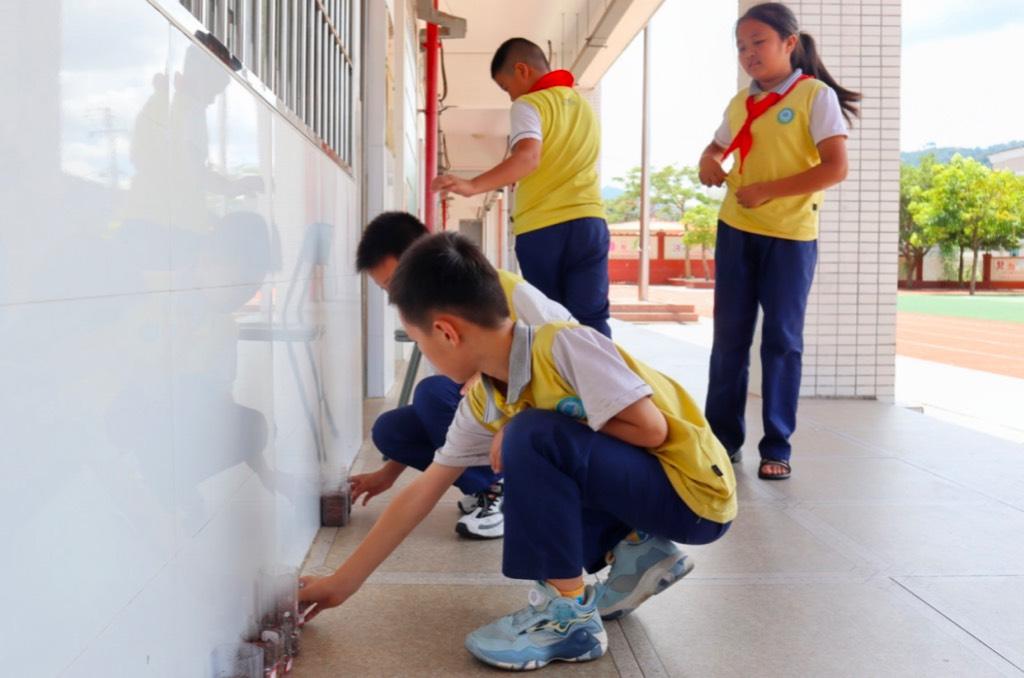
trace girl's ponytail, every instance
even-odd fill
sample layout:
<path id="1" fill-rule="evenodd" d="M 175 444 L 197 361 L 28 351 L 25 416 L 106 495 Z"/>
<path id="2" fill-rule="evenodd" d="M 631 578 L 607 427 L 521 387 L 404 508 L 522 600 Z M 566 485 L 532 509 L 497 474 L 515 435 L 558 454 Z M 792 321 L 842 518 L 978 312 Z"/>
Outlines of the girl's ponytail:
<path id="1" fill-rule="evenodd" d="M 818 53 L 814 39 L 810 34 L 800 31 L 798 35 L 798 43 L 791 55 L 791 65 L 795 68 L 801 68 L 803 72 L 825 83 L 835 91 L 847 122 L 851 122 L 851 116 L 859 116 L 859 108 L 854 104 L 862 99 L 862 94 L 847 89 L 839 85 L 827 70 Z"/>
<path id="2" fill-rule="evenodd" d="M 737 21 L 737 25 L 746 20 L 756 20 L 768 25 L 784 39 L 796 34 L 798 42 L 791 55 L 791 64 L 793 68 L 801 68 L 805 74 L 810 75 L 826 84 L 836 92 L 845 118 L 849 123 L 852 116 L 859 116 L 859 109 L 854 104 L 862 99 L 862 94 L 846 89 L 839 85 L 829 73 L 820 59 L 814 39 L 808 34 L 800 31 L 796 17 L 788 7 L 778 2 L 766 2 L 752 7 Z"/>

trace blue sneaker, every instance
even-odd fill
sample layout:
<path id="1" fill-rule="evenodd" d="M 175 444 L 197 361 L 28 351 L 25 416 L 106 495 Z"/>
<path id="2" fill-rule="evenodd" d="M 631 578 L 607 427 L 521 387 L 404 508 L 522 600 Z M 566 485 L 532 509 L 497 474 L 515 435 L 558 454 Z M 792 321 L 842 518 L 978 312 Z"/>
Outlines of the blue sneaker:
<path id="1" fill-rule="evenodd" d="M 538 582 L 529 594 L 529 606 L 495 621 L 474 631 L 467 636 L 465 644 L 468 651 L 479 660 L 496 667 L 512 670 L 530 670 L 540 668 L 553 661 L 584 662 L 602 657 L 607 648 L 607 637 L 596 607 L 597 594 L 593 587 L 587 585 L 583 603 L 561 596 L 552 586 L 544 582 Z"/>
<path id="2" fill-rule="evenodd" d="M 660 593 L 689 573 L 693 568 L 693 562 L 672 542 L 666 539 L 641 533 L 642 539 L 637 542 L 622 540 L 607 557 L 612 568 L 607 579 L 600 585 L 597 604 L 601 618 L 605 620 L 613 620 L 629 614 L 651 596 Z"/>

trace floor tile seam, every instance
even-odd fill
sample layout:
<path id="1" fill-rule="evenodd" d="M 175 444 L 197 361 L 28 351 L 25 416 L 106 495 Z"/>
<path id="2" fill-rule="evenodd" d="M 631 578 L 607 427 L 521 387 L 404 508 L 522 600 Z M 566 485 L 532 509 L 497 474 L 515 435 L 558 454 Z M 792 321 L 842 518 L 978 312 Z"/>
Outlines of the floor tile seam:
<path id="1" fill-rule="evenodd" d="M 608 637 L 608 653 L 611 657 L 619 674 L 620 678 L 643 678 L 643 674 L 638 661 L 631 648 L 618 620 L 603 623 Z"/>
<path id="2" fill-rule="evenodd" d="M 852 562 L 856 568 L 873 571 L 883 571 L 891 564 L 870 551 L 871 550 L 827 523 L 811 511 L 807 510 L 809 505 L 805 501 L 784 508 L 782 512 L 808 532 L 811 536 L 830 549 Z"/>
<path id="3" fill-rule="evenodd" d="M 960 481 L 954 478 L 949 478 L 930 468 L 922 466 L 914 462 L 905 459 L 901 459 L 905 464 L 926 473 L 986 498 L 988 500 L 1005 506 L 1013 510 L 1020 512 L 1024 512 L 1024 507 L 1016 505 L 1001 498 L 990 495 L 985 492 L 965 485 Z"/>
<path id="4" fill-rule="evenodd" d="M 1005 669 L 1010 667 L 1014 670 L 1013 675 L 1024 675 L 1024 668 L 1020 665 L 996 649 L 965 626 L 948 615 L 936 606 L 908 587 L 896 577 L 888 577 L 888 581 L 905 596 L 909 596 L 909 602 L 913 602 L 918 607 L 923 606 L 938 620 L 956 629 L 959 633 L 950 634 L 955 636 L 961 644 L 973 651 L 978 645 L 988 651 L 981 654 L 988 663 L 1005 674 Z"/>
<path id="5" fill-rule="evenodd" d="M 828 428 L 818 428 L 817 431 L 827 433 L 835 436 L 841 440 L 867 451 L 881 453 L 877 456 L 884 458 L 894 456 L 896 454 L 890 449 L 865 441 L 858 437 L 839 431 Z"/>
<path id="6" fill-rule="evenodd" d="M 928 501 L 867 499 L 857 500 L 851 499 L 833 500 L 811 499 L 796 499 L 783 505 L 787 508 L 798 508 L 846 506 L 857 507 L 877 506 L 882 507 L 906 507 L 910 508 L 939 507 L 943 506 L 960 508 L 971 507 L 979 508 L 996 504 L 1005 504 L 1005 502 L 992 498 L 981 496 L 977 499 L 965 500 L 954 499 L 950 500 L 934 500 Z"/>
<path id="7" fill-rule="evenodd" d="M 335 527 L 321 527 L 318 533 L 310 547 L 305 560 L 302 565 L 302 569 L 319 567 L 324 565 L 337 539 L 340 529 Z"/>
<path id="8" fill-rule="evenodd" d="M 366 580 L 366 584 L 374 584 L 392 586 L 420 586 L 424 585 L 466 587 L 490 586 L 511 587 L 529 587 L 529 581 L 510 579 L 499 573 L 483 573 L 414 571 L 398 572 L 376 571 Z"/>
<path id="9" fill-rule="evenodd" d="M 1006 574 L 905 574 L 891 575 L 906 579 L 954 579 L 959 578 L 963 579 L 1004 578 L 1020 578 L 1024 579 L 1024 573 L 1008 573 Z"/>
<path id="10" fill-rule="evenodd" d="M 692 576 L 687 578 L 688 586 L 707 588 L 747 586 L 755 583 L 774 586 L 800 584 L 863 584 L 881 578 L 892 576 L 914 577 L 918 575 L 894 575 L 884 572 L 853 568 L 849 573 L 806 573 L 721 575 L 698 577 Z M 503 588 L 521 586 L 527 586 L 528 582 L 510 579 L 496 573 L 444 573 L 419 571 L 387 572 L 377 571 L 367 579 L 367 583 L 385 586 L 415 586 L 430 585 L 460 587 L 498 586 Z M 317 574 L 321 571 L 333 572 L 333 568 L 323 565 L 306 565 L 303 572 Z M 999 575 L 1004 577 L 1024 575 Z M 943 575 L 927 575 L 938 577 Z"/>
<path id="11" fill-rule="evenodd" d="M 848 572 L 820 573 L 773 573 L 743 574 L 733 575 L 727 574 L 698 577 L 692 575 L 687 577 L 688 586 L 718 587 L 723 586 L 744 586 L 756 583 L 775 585 L 790 584 L 861 584 L 869 582 L 881 573 L 875 570 L 854 567 Z"/>
<path id="12" fill-rule="evenodd" d="M 636 660 L 644 678 L 668 678 L 669 674 L 646 630 L 636 617 L 630 616 L 624 618 L 619 621 L 631 653 Z"/>

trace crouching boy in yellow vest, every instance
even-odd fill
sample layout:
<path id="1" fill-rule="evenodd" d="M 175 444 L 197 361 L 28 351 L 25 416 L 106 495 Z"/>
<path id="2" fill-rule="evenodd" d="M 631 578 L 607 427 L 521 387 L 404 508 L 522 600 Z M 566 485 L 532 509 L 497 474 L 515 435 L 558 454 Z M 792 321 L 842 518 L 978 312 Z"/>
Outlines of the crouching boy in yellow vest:
<path id="1" fill-rule="evenodd" d="M 426 515 L 465 468 L 487 462 L 506 475 L 503 572 L 508 577 L 537 581 L 529 596 L 529 606 L 468 634 L 465 647 L 476 657 L 490 665 L 517 670 L 537 668 L 555 660 L 582 661 L 600 658 L 608 646 L 601 618 L 617 618 L 686 575 L 691 564 L 672 542 L 704 544 L 722 537 L 736 514 L 735 480 L 729 458 L 689 395 L 675 382 L 633 358 L 594 329 L 564 322 L 532 327 L 512 320 L 497 274 L 475 246 L 458 234 L 442 233 L 421 239 L 404 254 L 388 288 L 408 332 L 435 367 L 458 383 L 479 372 L 483 375 L 460 405 L 444 444 L 427 470 L 394 499 L 353 555 L 330 578 L 308 580 L 299 597 L 319 603 L 318 610 L 343 603 Z M 609 559 L 613 565 L 606 581 L 598 587 L 584 586 L 582 573 L 601 570 Z"/>

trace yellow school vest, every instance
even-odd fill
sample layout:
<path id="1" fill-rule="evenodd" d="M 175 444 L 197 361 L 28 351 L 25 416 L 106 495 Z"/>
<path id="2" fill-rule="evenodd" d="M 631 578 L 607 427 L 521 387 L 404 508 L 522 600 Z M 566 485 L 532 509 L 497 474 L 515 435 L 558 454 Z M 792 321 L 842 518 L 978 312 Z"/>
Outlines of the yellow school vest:
<path id="1" fill-rule="evenodd" d="M 526 94 L 517 99 L 533 106 L 539 113 L 543 138 L 540 162 L 537 169 L 517 184 L 512 230 L 518 235 L 563 222 L 586 217 L 605 218 L 597 167 L 600 149 L 600 128 L 593 110 L 583 97 L 572 87 L 557 86 Z"/>
<path id="2" fill-rule="evenodd" d="M 745 161 L 743 173 L 739 174 L 739 151 L 734 152 L 735 162 L 727 180 L 728 188 L 719 216 L 722 221 L 737 229 L 756 234 L 803 241 L 813 240 L 818 237 L 818 216 L 825 192 L 773 199 L 757 208 L 743 208 L 736 199 L 735 192 L 740 187 L 756 183 L 775 180 L 798 174 L 820 164 L 820 157 L 810 133 L 810 115 L 815 96 L 825 84 L 813 78 L 799 83 L 789 94 L 752 124 L 753 146 Z M 736 136 L 746 119 L 746 100 L 749 93 L 745 88 L 732 99 L 726 113 L 732 135 Z"/>
<path id="3" fill-rule="evenodd" d="M 507 301 L 508 308 L 510 316 L 513 322 L 518 320 L 513 298 L 515 289 L 520 283 L 525 282 L 524 278 L 506 270 L 498 269 L 497 271 L 499 280 Z"/>
<path id="4" fill-rule="evenodd" d="M 674 489 L 683 501 L 699 516 L 720 523 L 732 521 L 737 513 L 736 481 L 728 454 L 712 432 L 700 409 L 682 387 L 661 373 L 634 359 L 617 345 L 618 352 L 629 368 L 653 389 L 652 400 L 668 421 L 668 434 L 665 444 L 649 451 L 657 457 Z M 474 417 L 483 425 L 496 433 L 512 416 L 528 408 L 535 408 L 566 413 L 576 412 L 576 418 L 585 423 L 586 415 L 579 406 L 577 395 L 558 371 L 552 352 L 555 335 L 564 329 L 579 326 L 569 323 L 552 323 L 534 328 L 531 356 L 531 379 L 515 403 L 508 403 L 496 389 L 491 390 L 494 401 L 503 418 L 486 424 L 484 414 L 487 404 L 487 392 L 483 382 L 478 382 L 466 396 Z"/>

